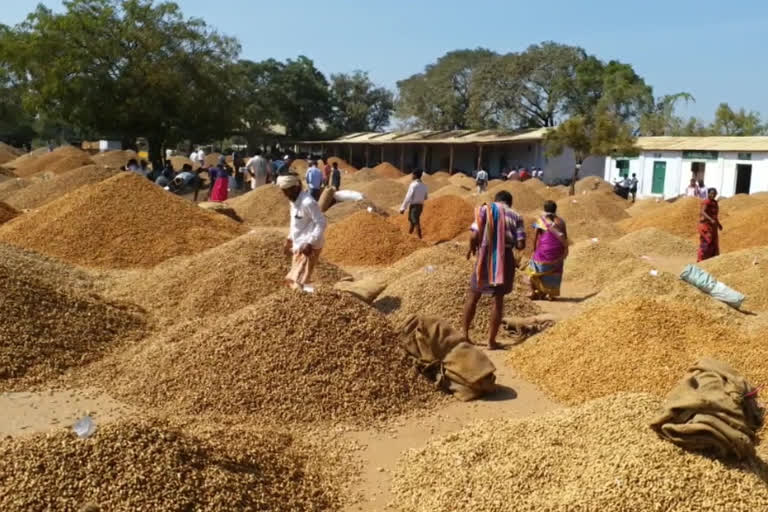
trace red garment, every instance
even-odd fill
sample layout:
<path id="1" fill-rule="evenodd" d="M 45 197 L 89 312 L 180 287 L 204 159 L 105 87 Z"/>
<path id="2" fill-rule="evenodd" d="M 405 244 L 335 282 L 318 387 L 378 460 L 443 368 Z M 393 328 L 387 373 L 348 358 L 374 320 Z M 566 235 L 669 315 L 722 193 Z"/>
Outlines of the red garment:
<path id="1" fill-rule="evenodd" d="M 329 183 L 331 175 L 332 170 L 331 165 L 327 164 L 326 164 L 323 169 L 323 180 L 325 184 Z"/>
<path id="2" fill-rule="evenodd" d="M 531 176 L 528 170 L 526 169 L 522 169 L 519 174 L 520 178 L 520 181 L 524 181 L 528 179 L 530 179 Z"/>
<path id="3" fill-rule="evenodd" d="M 226 201 L 228 197 L 229 178 L 227 175 L 217 178 L 217 179 L 211 192 L 210 200 L 214 202 L 222 202 Z"/>
<path id="4" fill-rule="evenodd" d="M 698 228 L 700 239 L 697 261 L 701 261 L 718 256 L 720 254 L 719 247 L 719 217 L 719 206 L 717 200 L 705 199 L 702 204 L 705 206 L 704 212 L 716 222 L 711 222 L 702 215 L 699 221 Z"/>

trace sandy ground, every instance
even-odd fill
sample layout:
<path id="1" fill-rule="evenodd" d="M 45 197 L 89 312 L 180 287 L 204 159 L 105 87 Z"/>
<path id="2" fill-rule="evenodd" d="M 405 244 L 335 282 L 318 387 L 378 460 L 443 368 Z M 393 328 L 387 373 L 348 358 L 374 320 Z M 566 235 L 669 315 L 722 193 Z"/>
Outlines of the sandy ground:
<path id="1" fill-rule="evenodd" d="M 435 410 L 405 417 L 393 422 L 389 428 L 346 432 L 347 439 L 363 448 L 356 455 L 361 459 L 363 469 L 353 494 L 358 498 L 347 507 L 347 511 L 384 511 L 391 499 L 390 489 L 391 475 L 401 454 L 406 450 L 422 447 L 434 436 L 444 435 L 458 430 L 477 420 L 505 417 L 519 417 L 546 412 L 560 406 L 542 393 L 536 386 L 519 378 L 514 370 L 505 363 L 507 354 L 504 350 L 487 352 L 496 366 L 499 391 L 485 399 L 466 403 L 450 399 Z M 131 408 L 112 399 L 105 394 L 92 390 L 56 390 L 58 391 L 0 393 L 0 436 L 20 436 L 70 427 L 83 415 L 90 414 L 98 424 L 133 412 Z M 561 319 L 577 313 L 589 291 L 569 286 L 566 270 L 562 299 L 556 302 L 539 302 L 543 309 Z M 654 265 L 661 270 L 679 272 L 687 262 L 651 257 Z M 368 269 L 348 269 L 354 274 L 366 274 Z M 501 344 L 511 344 L 512 340 L 499 336 Z"/>

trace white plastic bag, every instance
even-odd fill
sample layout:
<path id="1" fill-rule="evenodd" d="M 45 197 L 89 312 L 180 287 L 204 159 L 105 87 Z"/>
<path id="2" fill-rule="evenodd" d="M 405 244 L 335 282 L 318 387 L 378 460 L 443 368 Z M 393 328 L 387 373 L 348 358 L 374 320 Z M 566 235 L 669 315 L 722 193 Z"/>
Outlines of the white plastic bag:
<path id="1" fill-rule="evenodd" d="M 690 264 L 685 267 L 680 276 L 682 280 L 695 286 L 712 297 L 725 303 L 735 308 L 740 308 L 745 298 L 744 295 L 732 289 L 726 285 L 716 280 L 712 275 L 695 265 Z"/>
<path id="2" fill-rule="evenodd" d="M 363 194 L 359 192 L 351 190 L 339 190 L 334 195 L 334 199 L 338 202 L 352 201 L 356 201 L 363 200 L 364 198 Z"/>

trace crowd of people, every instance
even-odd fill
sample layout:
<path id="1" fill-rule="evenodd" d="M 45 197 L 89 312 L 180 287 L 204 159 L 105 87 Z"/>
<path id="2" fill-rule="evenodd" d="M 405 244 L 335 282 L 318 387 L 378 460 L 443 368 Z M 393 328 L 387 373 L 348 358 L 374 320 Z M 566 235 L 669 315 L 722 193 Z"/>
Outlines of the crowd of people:
<path id="1" fill-rule="evenodd" d="M 290 169 L 294 159 L 288 154 L 281 160 L 273 161 L 259 151 L 246 162 L 236 151 L 232 156 L 232 166 L 223 155 L 215 166 L 205 167 L 205 152 L 198 150 L 190 155 L 192 161 L 201 165 L 196 171 L 187 163 L 178 173 L 167 158 L 164 168 L 156 172 L 148 169 L 146 161 L 130 160 L 124 170 L 138 173 L 175 193 L 191 188 L 200 189 L 200 174 L 204 172 L 209 176 L 209 201 L 225 201 L 231 189 L 248 190 L 272 183 L 280 189 L 289 201 L 290 225 L 284 248 L 291 257 L 291 268 L 285 280 L 290 286 L 301 289 L 311 286 L 311 277 L 323 247 L 327 221 L 318 203 L 323 192 L 328 186 L 340 191 L 342 174 L 337 163 L 325 163 L 321 170 L 316 160 L 310 160 L 304 180 Z M 503 313 L 504 297 L 512 292 L 517 264 L 514 251 L 524 249 L 527 241 L 523 218 L 513 208 L 513 194 L 502 190 L 496 194 L 492 202 L 481 205 L 475 210 L 475 220 L 470 228 L 471 234 L 467 258 L 476 257 L 470 276 L 463 322 L 467 340 L 481 295 L 493 296 L 490 330 L 487 344 L 490 349 L 498 348 L 496 341 Z M 560 296 L 563 272 L 569 244 L 565 219 L 557 215 L 557 203 L 549 200 L 542 205 L 542 213 L 534 223 L 533 252 L 525 271 L 530 290 L 529 297 L 534 300 L 553 300 Z M 719 232 L 724 228 L 720 222 L 716 188 L 705 188 L 702 182 L 692 179 L 687 195 L 702 198 L 698 227 L 700 242 L 698 261 L 719 255 Z M 422 180 L 423 170 L 412 171 L 412 179 L 400 208 L 400 213 L 408 215 L 409 233 L 422 238 L 421 218 L 428 195 L 428 188 Z M 524 181 L 534 177 L 541 178 L 543 170 L 511 169 L 506 175 L 507 179 Z M 616 183 L 635 199 L 638 182 L 635 174 Z M 480 169 L 474 173 L 478 194 L 486 191 L 490 179 L 487 171 Z"/>

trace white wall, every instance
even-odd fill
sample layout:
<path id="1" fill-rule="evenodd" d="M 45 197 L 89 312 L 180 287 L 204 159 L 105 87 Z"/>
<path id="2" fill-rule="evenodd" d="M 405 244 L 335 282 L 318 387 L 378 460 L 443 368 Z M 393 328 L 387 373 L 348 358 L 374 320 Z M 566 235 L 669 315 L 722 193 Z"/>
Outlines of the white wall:
<path id="1" fill-rule="evenodd" d="M 692 163 L 697 162 L 705 163 L 704 186 L 717 188 L 721 197 L 728 197 L 735 194 L 737 164 L 752 165 L 750 193 L 768 191 L 768 153 L 752 153 L 752 160 L 739 160 L 737 152 L 719 152 L 717 160 L 704 160 L 682 159 L 682 151 L 644 151 L 636 159 L 630 159 L 630 174 L 636 173 L 639 181 L 638 197 L 658 197 L 671 198 L 686 194 L 692 175 Z M 652 188 L 653 166 L 656 161 L 666 161 L 665 187 L 663 196 L 651 192 Z M 611 158 L 606 159 L 603 175 L 606 181 L 613 182 L 618 179 L 619 173 L 616 163 L 617 159 Z"/>
<path id="2" fill-rule="evenodd" d="M 574 169 L 576 162 L 574 153 L 572 149 L 568 148 L 560 155 L 553 158 L 544 158 L 544 163 L 542 167 L 544 170 L 544 178 L 546 182 L 552 182 L 558 179 L 568 179 L 572 178 Z M 606 164 L 606 157 L 597 157 L 593 156 L 587 158 L 582 164 L 580 173 L 580 177 L 593 176 L 603 176 Z"/>

